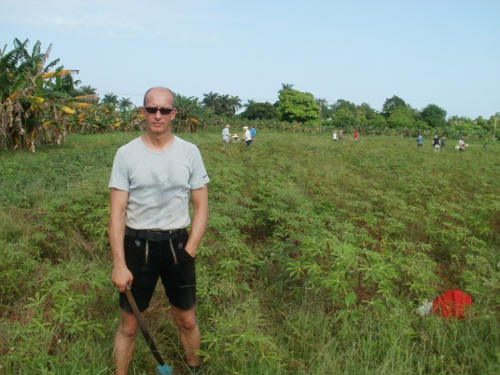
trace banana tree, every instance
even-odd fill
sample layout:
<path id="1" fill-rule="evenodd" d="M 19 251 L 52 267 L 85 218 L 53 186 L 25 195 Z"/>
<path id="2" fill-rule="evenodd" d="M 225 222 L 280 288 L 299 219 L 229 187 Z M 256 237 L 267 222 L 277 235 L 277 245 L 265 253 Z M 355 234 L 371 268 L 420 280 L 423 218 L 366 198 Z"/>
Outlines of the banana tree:
<path id="1" fill-rule="evenodd" d="M 0 54 L 0 110 L 1 114 L 0 121 L 0 133 L 6 145 L 10 146 L 14 149 L 18 148 L 20 143 L 19 139 L 23 135 L 22 118 L 23 108 L 19 99 L 29 93 L 31 87 L 26 87 L 25 72 L 31 60 L 33 60 L 26 51 L 28 40 L 21 42 L 16 38 L 14 44 L 15 47 L 12 51 L 5 53 L 6 49 Z M 37 51 L 37 44 L 33 50 L 33 56 Z"/>
<path id="2" fill-rule="evenodd" d="M 133 131 L 142 131 L 145 129 L 145 125 L 143 117 L 141 113 L 140 108 L 136 107 L 131 108 L 127 108 L 118 112 L 118 116 L 113 126 L 115 130 L 119 129 L 123 129 L 126 134 L 129 134 Z"/>
<path id="3" fill-rule="evenodd" d="M 39 40 L 35 45 L 31 56 L 27 50 L 28 40 L 21 42 L 17 39 L 13 42 L 16 48 L 5 55 L 0 55 L 0 65 L 3 69 L 0 81 L 4 83 L 2 91 L 0 133 L 6 142 L 13 150 L 22 148 L 24 143 L 28 150 L 34 152 L 37 138 L 52 141 L 59 145 L 65 133 L 65 116 L 74 114 L 75 108 L 83 108 L 92 105 L 97 99 L 96 95 L 73 97 L 68 93 L 74 90 L 75 83 L 71 75 L 78 73 L 78 70 L 68 70 L 61 67 L 52 69 L 59 63 L 58 59 L 46 65 L 52 46 L 51 44 L 45 53 L 41 53 Z"/>
<path id="4" fill-rule="evenodd" d="M 50 129 L 49 135 L 52 141 L 59 145 L 64 135 L 72 130 L 73 123 L 68 115 L 72 115 L 81 110 L 92 108 L 99 100 L 98 95 L 94 94 L 81 95 L 73 97 L 69 92 L 77 92 L 74 87 L 72 75 L 79 72 L 75 70 L 68 70 L 61 68 L 43 75 L 44 81 L 43 91 L 44 102 L 39 106 L 44 116 L 44 120 L 42 126 L 45 129 Z"/>
<path id="5" fill-rule="evenodd" d="M 32 148 L 29 140 L 32 135 L 32 128 L 37 118 L 37 109 L 44 100 L 41 96 L 38 88 L 43 82 L 42 75 L 49 71 L 52 67 L 58 64 L 59 60 L 54 61 L 46 66 L 46 61 L 49 55 L 52 45 L 51 44 L 45 53 L 41 53 L 40 49 L 41 45 L 39 41 L 35 43 L 31 56 L 27 49 L 28 40 L 22 42 L 17 39 L 14 42 L 15 49 L 6 55 L 1 57 L 1 65 L 7 65 L 7 71 L 3 78 L 5 84 L 2 94 L 1 110 L 2 114 L 1 121 L 2 133 L 5 137 L 7 143 L 10 143 L 13 150 L 22 148 L 22 141 L 27 130 L 30 134 L 26 140 L 28 148 Z"/>
<path id="6" fill-rule="evenodd" d="M 177 115 L 172 124 L 172 130 L 176 133 L 183 132 L 196 132 L 203 127 L 203 120 L 206 115 L 206 110 L 202 106 L 197 97 L 187 97 L 180 95 L 176 95 L 176 107 Z"/>

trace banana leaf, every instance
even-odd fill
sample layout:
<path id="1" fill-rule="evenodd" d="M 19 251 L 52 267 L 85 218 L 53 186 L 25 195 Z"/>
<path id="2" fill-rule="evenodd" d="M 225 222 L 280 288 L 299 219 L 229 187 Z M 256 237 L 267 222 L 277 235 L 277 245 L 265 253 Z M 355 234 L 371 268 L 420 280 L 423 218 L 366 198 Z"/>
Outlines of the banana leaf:
<path id="1" fill-rule="evenodd" d="M 56 102 L 56 107 L 67 114 L 74 114 L 75 112 L 75 111 L 68 107 L 64 105 L 57 103 Z"/>

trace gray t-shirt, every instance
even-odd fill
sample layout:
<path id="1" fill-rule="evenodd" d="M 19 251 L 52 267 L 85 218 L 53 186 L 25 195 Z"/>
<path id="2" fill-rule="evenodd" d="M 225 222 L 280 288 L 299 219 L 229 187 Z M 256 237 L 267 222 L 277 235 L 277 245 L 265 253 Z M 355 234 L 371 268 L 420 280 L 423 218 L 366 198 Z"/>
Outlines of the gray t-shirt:
<path id="1" fill-rule="evenodd" d="M 174 136 L 174 143 L 165 152 L 155 152 L 150 150 L 145 146 L 140 137 L 119 148 L 115 157 L 110 180 L 109 187 L 130 192 L 126 211 L 125 224 L 129 227 L 135 229 L 166 230 L 181 229 L 189 225 L 190 221 L 188 210 L 190 191 L 201 188 L 209 181 L 199 150 L 195 145 Z"/>

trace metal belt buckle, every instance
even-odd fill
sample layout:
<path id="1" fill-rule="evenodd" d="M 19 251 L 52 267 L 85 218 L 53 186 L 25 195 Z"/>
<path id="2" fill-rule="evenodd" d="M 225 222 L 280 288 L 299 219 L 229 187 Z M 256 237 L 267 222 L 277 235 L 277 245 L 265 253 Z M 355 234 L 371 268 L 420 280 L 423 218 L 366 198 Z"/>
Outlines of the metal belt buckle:
<path id="1" fill-rule="evenodd" d="M 147 231 L 147 240 L 152 241 L 154 241 L 156 236 L 156 233 L 153 231 Z"/>

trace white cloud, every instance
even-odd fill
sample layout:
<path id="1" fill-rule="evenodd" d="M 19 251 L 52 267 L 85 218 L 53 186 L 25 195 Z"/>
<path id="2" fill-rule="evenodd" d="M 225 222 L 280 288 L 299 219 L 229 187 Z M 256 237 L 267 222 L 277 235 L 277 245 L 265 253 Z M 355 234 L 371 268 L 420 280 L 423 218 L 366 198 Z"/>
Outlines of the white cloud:
<path id="1" fill-rule="evenodd" d="M 112 1 L 80 0 L 74 0 L 70 2 L 56 0 L 48 3 L 30 0 L 21 2 L 10 0 L 3 0 L 0 4 L 0 18 L 6 23 L 23 27 L 51 29 L 62 31 L 94 33 L 100 33 L 104 30 L 108 30 L 137 32 L 143 29 L 141 25 L 143 9 L 135 2 L 110 0 Z"/>
<path id="2" fill-rule="evenodd" d="M 142 2 L 131 0 L 59 0 L 51 0 L 44 2 L 37 0 L 0 0 L 0 24 L 10 29 L 35 30 L 79 36 L 84 35 L 111 39 L 117 37 L 125 38 L 133 36 L 139 36 L 146 39 L 151 36 L 166 37 L 186 43 L 219 43 L 221 39 L 212 32 L 211 36 L 206 31 L 207 25 L 214 21 L 219 24 L 225 23 L 212 11 L 213 0 L 153 0 Z"/>
<path id="3" fill-rule="evenodd" d="M 61 15 L 57 15 L 51 19 L 47 19 L 41 22 L 44 23 L 48 25 L 52 25 L 72 28 L 78 25 L 79 24 L 78 20 L 65 17 Z"/>
<path id="4" fill-rule="evenodd" d="M 213 8 L 214 1 L 178 0 L 152 0 L 144 2 L 133 0 L 66 0 L 51 0 L 44 2 L 37 0 L 0 0 L 0 19 L 5 20 L 7 24 L 33 27 L 66 28 L 78 30 L 84 27 L 90 27 L 98 29 L 130 30 L 135 31 L 153 28 L 160 31 L 165 27 L 180 29 L 188 28 L 192 31 L 206 37 L 206 31 L 199 29 L 200 25 L 207 24 L 225 24 L 224 17 Z"/>

